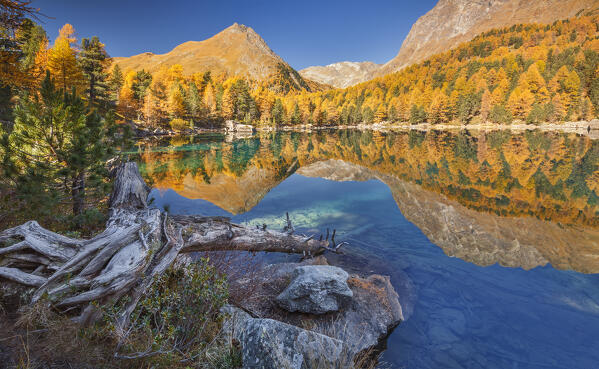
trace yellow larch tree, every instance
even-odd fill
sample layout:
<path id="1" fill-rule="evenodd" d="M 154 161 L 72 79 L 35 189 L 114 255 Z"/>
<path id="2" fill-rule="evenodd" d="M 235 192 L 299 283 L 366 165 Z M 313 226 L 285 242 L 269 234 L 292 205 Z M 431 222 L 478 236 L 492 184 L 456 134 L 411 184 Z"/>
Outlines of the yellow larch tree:
<path id="1" fill-rule="evenodd" d="M 547 90 L 545 81 L 540 72 L 537 64 L 532 64 L 525 73 L 521 74 L 519 81 L 519 85 L 522 89 L 526 89 L 535 95 L 536 102 L 541 103 L 546 103 L 550 101 L 549 91 Z"/>
<path id="2" fill-rule="evenodd" d="M 447 95 L 440 89 L 436 89 L 433 95 L 429 108 L 428 112 L 430 121 L 435 124 L 442 123 L 447 123 L 449 119 L 448 116 L 448 112 Z"/>
<path id="3" fill-rule="evenodd" d="M 524 120 L 528 115 L 532 109 L 532 104 L 533 106 L 535 100 L 535 96 L 527 89 L 519 86 L 514 89 L 510 96 L 508 100 L 508 107 L 512 113 L 515 118 Z"/>
<path id="4" fill-rule="evenodd" d="M 216 100 L 216 96 L 213 84 L 209 83 L 206 87 L 204 91 L 203 99 L 203 103 L 205 107 L 207 110 L 207 114 L 211 117 L 215 115 L 217 111 Z"/>
<path id="5" fill-rule="evenodd" d="M 492 108 L 493 102 L 492 94 L 491 93 L 488 89 L 484 89 L 484 91 L 482 95 L 481 102 L 480 114 L 482 122 L 485 123 L 487 120 Z"/>
<path id="6" fill-rule="evenodd" d="M 580 85 L 580 79 L 575 71 L 570 71 L 564 64 L 558 71 L 550 83 L 550 87 L 551 91 L 561 95 L 566 111 L 568 111 L 572 106 L 578 102 Z"/>
<path id="7" fill-rule="evenodd" d="M 67 23 L 59 30 L 59 34 L 58 38 L 63 38 L 61 39 L 67 40 L 70 45 L 75 45 L 77 40 L 74 28 L 71 24 Z"/>
<path id="8" fill-rule="evenodd" d="M 77 63 L 76 52 L 71 45 L 74 41 L 74 30 L 70 24 L 66 24 L 60 31 L 59 36 L 55 41 L 53 48 L 49 50 L 47 65 L 49 71 L 60 87 L 67 91 L 69 91 L 74 88 L 78 90 L 83 86 L 84 80 L 82 72 Z"/>
<path id="9" fill-rule="evenodd" d="M 135 112 L 142 108 L 137 103 L 132 89 L 132 85 L 135 78 L 136 72 L 130 69 L 125 76 L 124 81 L 119 94 L 119 99 L 117 107 L 117 112 L 127 119 L 131 119 L 135 116 Z"/>
<path id="10" fill-rule="evenodd" d="M 172 118 L 179 118 L 184 116 L 186 111 L 185 105 L 185 101 L 182 89 L 183 88 L 176 83 L 170 90 L 168 94 L 168 111 Z"/>
<path id="11" fill-rule="evenodd" d="M 41 42 L 39 50 L 37 51 L 32 69 L 32 74 L 39 84 L 44 76 L 47 68 L 49 52 L 49 42 L 45 37 L 44 40 Z"/>
<path id="12" fill-rule="evenodd" d="M 222 100 L 222 104 L 221 113 L 224 119 L 228 120 L 233 119 L 234 111 L 234 103 L 231 88 L 229 87 L 230 88 L 226 88 L 223 94 Z"/>

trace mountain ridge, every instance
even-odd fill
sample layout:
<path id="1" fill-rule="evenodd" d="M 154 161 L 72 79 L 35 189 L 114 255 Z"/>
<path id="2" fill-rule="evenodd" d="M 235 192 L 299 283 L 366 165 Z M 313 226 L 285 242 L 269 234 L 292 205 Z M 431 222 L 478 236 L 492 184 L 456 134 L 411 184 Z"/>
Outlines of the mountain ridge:
<path id="1" fill-rule="evenodd" d="M 443 0 L 439 0 L 435 7 L 417 20 L 403 43 L 397 55 L 374 73 L 373 77 L 381 76 L 393 73 L 436 54 L 452 49 L 461 43 L 469 41 L 478 35 L 489 30 L 524 23 L 550 23 L 557 20 L 570 18 L 579 15 L 584 12 L 599 11 L 599 0 Z"/>
<path id="2" fill-rule="evenodd" d="M 408 35 L 403 41 L 399 51 L 395 57 L 386 63 L 378 65 L 370 62 L 340 62 L 322 66 L 312 66 L 299 71 L 302 76 L 314 81 L 327 84 L 337 88 L 345 88 L 379 77 L 396 72 L 406 67 L 424 60 L 436 54 L 444 52 L 473 39 L 478 35 L 489 30 L 524 23 L 547 23 L 580 15 L 585 12 L 594 11 L 599 12 L 599 0 L 439 0 L 435 6 L 414 23 Z M 346 68 L 340 73 L 339 66 L 348 63 L 367 66 L 361 70 L 356 71 Z M 378 67 L 373 67 L 370 63 Z"/>
<path id="3" fill-rule="evenodd" d="M 215 74 L 223 74 L 227 76 L 244 76 L 258 80 L 264 80 L 270 76 L 275 75 L 280 69 L 281 65 L 290 69 L 294 69 L 271 49 L 261 36 L 251 28 L 242 24 L 235 23 L 206 40 L 198 41 L 188 41 L 176 46 L 169 52 L 162 54 L 147 52 L 127 57 L 113 57 L 113 65 L 118 65 L 123 71 L 144 69 L 152 74 L 163 67 L 169 67 L 179 63 L 183 68 L 183 74 L 188 75 L 196 73 L 210 71 Z"/>

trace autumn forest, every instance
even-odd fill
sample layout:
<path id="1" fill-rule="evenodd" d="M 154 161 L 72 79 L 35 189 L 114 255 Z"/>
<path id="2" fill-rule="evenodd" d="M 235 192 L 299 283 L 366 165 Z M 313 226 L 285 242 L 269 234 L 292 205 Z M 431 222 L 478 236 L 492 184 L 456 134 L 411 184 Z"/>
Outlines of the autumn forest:
<path id="1" fill-rule="evenodd" d="M 177 118 L 198 126 L 206 122 L 233 119 L 257 125 L 350 125 L 388 121 L 397 122 L 468 123 L 488 121 L 507 124 L 516 119 L 534 124 L 592 119 L 599 110 L 599 18 L 595 16 L 555 22 L 551 25 L 519 25 L 487 32 L 457 48 L 396 73 L 344 89 L 328 89 L 324 86 L 302 86 L 290 82 L 289 72 L 284 70 L 266 82 L 253 81 L 239 76 L 211 75 L 210 71 L 187 76 L 181 66 L 174 65 L 151 75 L 143 71 L 122 71 L 116 63 L 109 78 L 120 114 L 129 119 L 138 119 L 150 125 L 160 125 Z"/>

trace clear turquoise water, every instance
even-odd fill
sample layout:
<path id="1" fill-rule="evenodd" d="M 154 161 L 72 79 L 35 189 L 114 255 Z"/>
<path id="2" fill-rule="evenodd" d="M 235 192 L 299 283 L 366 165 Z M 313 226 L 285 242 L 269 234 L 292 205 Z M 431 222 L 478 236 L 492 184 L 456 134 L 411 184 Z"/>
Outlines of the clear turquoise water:
<path id="1" fill-rule="evenodd" d="M 390 336 L 382 360 L 394 368 L 599 368 L 599 275 L 556 269 L 549 265 L 527 270 L 492 265 L 484 267 L 453 257 L 449 257 L 402 214 L 387 185 L 377 180 L 339 182 L 293 174 L 267 193 L 257 205 L 245 213 L 234 215 L 207 201 L 187 199 L 170 190 L 153 191 L 154 204 L 159 207 L 167 205 L 172 213 L 232 216 L 234 222 L 263 224 L 280 229 L 285 212 L 289 212 L 300 232 L 308 233 L 337 228 L 337 239 L 349 241 L 350 245 L 343 256 L 331 256 L 335 263 L 362 274 L 377 273 L 390 275 L 400 297 L 406 319 Z"/>

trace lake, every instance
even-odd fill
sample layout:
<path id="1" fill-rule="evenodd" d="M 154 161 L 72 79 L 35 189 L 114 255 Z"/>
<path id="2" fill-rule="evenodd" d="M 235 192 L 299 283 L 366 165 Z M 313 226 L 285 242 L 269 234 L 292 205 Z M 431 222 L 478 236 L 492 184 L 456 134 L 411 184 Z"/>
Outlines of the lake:
<path id="1" fill-rule="evenodd" d="M 216 134 L 139 141 L 136 153 L 142 174 L 151 181 L 153 204 L 174 213 L 230 216 L 235 223 L 267 224 L 269 228 L 282 229 L 287 211 L 299 232 L 309 234 L 337 228 L 337 240 L 350 242 L 343 255 L 327 255 L 332 263 L 357 273 L 390 275 L 407 319 L 390 335 L 382 360 L 393 368 L 598 368 L 599 360 L 599 142 L 576 134 L 529 132 L 408 131 L 394 132 L 334 130 L 330 131 L 261 133 L 245 139 Z M 298 260 L 293 254 L 281 260 Z"/>

